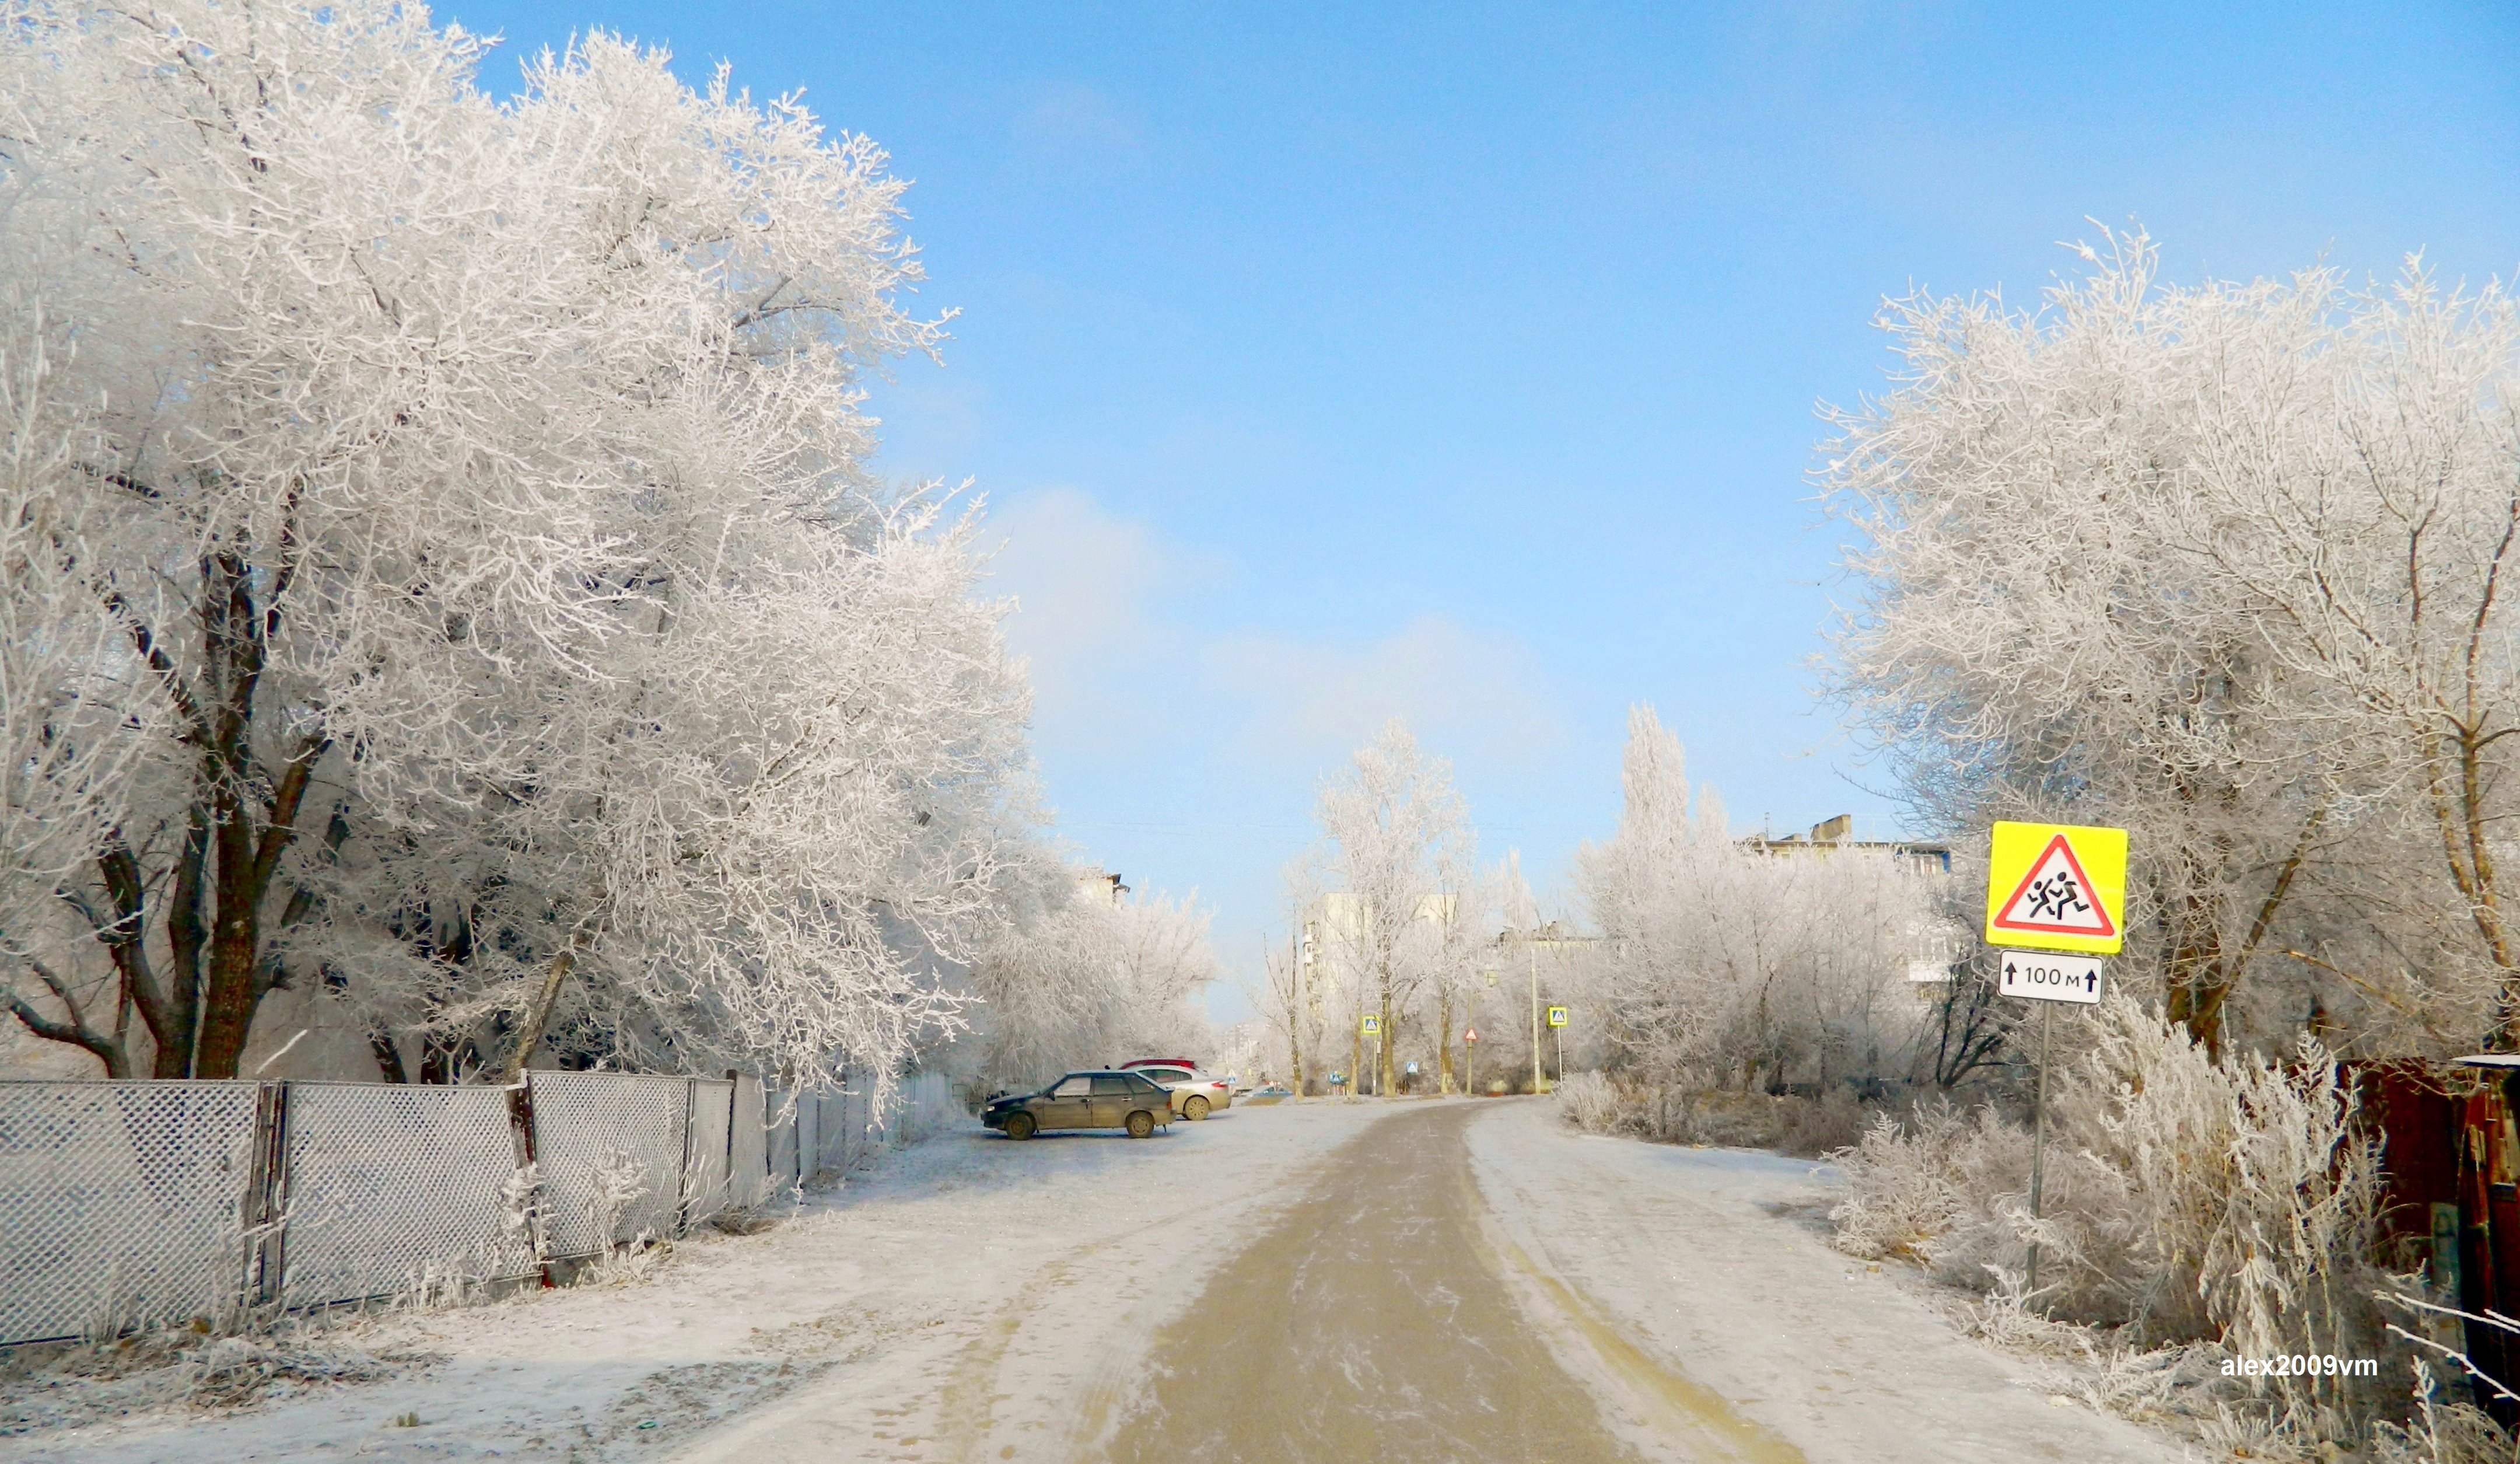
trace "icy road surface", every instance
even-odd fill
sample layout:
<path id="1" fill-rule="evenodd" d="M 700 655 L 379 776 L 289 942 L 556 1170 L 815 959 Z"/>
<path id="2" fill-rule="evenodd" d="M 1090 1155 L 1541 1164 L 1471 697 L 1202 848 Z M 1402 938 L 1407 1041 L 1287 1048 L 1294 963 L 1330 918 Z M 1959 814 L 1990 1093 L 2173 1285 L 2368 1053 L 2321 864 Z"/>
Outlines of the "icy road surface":
<path id="1" fill-rule="evenodd" d="M 976 1131 L 911 1148 L 763 1236 L 693 1240 L 645 1283 L 536 1293 L 494 1305 L 375 1318 L 333 1330 L 320 1347 L 437 1358 L 373 1385 L 312 1388 L 219 1416 L 148 1401 L 0 1441 L 0 1460 L 676 1460 L 696 1464 L 846 1461 L 1349 1464 L 1353 1461 L 2154 1461 L 2182 1457 L 2176 1443 L 2116 1418 L 2051 1403 L 2031 1368 L 1960 1337 L 1891 1273 L 1871 1273 L 1823 1247 L 1809 1216 L 1829 1187 L 1809 1162 L 1578 1136 L 1542 1100 L 1243 1107 L 1141 1142 L 1098 1133 L 1012 1143 Z"/>

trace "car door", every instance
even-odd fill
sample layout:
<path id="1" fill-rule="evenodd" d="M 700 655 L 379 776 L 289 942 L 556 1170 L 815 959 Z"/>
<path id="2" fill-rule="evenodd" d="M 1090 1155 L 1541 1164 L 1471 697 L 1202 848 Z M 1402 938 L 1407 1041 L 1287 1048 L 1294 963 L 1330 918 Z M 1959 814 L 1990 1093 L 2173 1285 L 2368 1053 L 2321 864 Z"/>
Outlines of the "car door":
<path id="1" fill-rule="evenodd" d="M 1093 1077 L 1093 1127 L 1118 1127 L 1125 1124 L 1127 1114 L 1134 1109 L 1151 1105 L 1127 1074 L 1104 1074 Z"/>
<path id="2" fill-rule="evenodd" d="M 1094 1079 L 1089 1075 L 1070 1075 L 1053 1086 L 1050 1092 L 1031 1106 L 1042 1129 L 1076 1128 L 1090 1126 L 1092 1122 L 1092 1096 Z"/>

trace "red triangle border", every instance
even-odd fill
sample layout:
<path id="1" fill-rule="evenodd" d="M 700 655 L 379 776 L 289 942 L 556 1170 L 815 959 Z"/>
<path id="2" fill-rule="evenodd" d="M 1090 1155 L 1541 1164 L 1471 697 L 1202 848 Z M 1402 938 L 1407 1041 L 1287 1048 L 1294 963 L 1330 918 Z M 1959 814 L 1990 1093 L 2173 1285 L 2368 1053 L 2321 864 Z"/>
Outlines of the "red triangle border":
<path id="1" fill-rule="evenodd" d="M 2092 896 L 2093 910 L 2100 922 L 2102 929 L 2013 921 L 1998 916 L 1988 921 L 1992 929 L 2030 934 L 2059 935 L 2096 939 L 2115 938 L 2119 933 L 2103 902 L 2098 899 L 2089 877 L 2081 865 L 2067 835 L 2059 832 L 2030 864 L 2021 881 L 1998 908 L 2006 912 L 2016 905 L 2051 855 L 2061 846 L 2067 863 L 2082 890 Z"/>

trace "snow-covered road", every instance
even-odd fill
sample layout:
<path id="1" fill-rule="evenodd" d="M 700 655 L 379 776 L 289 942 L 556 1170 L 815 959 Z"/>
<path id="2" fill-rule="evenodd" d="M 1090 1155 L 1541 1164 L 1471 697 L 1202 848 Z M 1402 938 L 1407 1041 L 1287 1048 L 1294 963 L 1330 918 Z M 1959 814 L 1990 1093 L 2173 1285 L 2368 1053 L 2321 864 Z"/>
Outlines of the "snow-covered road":
<path id="1" fill-rule="evenodd" d="M 2078 1406 L 2056 1407 L 2019 1365 L 1960 1337 L 1902 1281 L 1827 1251 L 1809 1217 L 1828 1184 L 1808 1162 L 1582 1137 L 1545 1102 L 1458 1102 L 1243 1107 L 1143 1142 L 1097 1134 L 1010 1143 L 974 1130 L 906 1150 L 765 1234 L 689 1241 L 646 1282 L 530 1294 L 492 1305 L 370 1318 L 330 1330 L 323 1348 L 436 1357 L 379 1384 L 314 1387 L 220 1416 L 125 1396 L 133 1410 L 0 1441 L 0 1460 L 469 1459 L 770 1461 L 1295 1460 L 1311 1455 L 1285 1405 L 1345 1378 L 1347 1409 L 1390 1410 L 1389 1430 L 1451 1440 L 1391 1457 L 2148 1461 L 2180 1457 L 2169 1440 Z M 1324 1268 L 1272 1306 L 1267 1275 L 1336 1248 L 1349 1269 Z M 1356 1368 L 1375 1346 L 1421 1354 L 1427 1367 Z"/>

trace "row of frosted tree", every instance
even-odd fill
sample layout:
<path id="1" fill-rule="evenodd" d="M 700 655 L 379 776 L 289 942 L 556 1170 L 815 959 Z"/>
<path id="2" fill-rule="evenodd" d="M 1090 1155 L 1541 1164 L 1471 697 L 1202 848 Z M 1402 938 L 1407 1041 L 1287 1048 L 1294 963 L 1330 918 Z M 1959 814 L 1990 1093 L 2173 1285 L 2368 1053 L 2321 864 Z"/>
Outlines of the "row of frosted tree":
<path id="1" fill-rule="evenodd" d="M 531 60 L 505 99 L 480 86 L 486 44 L 408 4 L 170 4 L 34 6 L 0 36 L 0 406 L 8 434 L 0 471 L 0 954 L 15 1021 L 116 1076 L 235 1076 L 274 992 L 318 993 L 365 1029 L 382 1077 L 441 1081 L 551 1060 L 701 1071 L 738 1066 L 800 1083 L 891 1073 L 926 1046 L 977 1026 L 1004 1076 L 1083 1057 L 1168 1021 L 1212 970 L 1194 908 L 1089 901 L 1043 833 L 1024 734 L 1029 695 L 976 581 L 975 513 L 935 487 L 881 480 L 863 383 L 887 357 L 937 349 L 943 321 L 910 309 L 921 262 L 899 228 L 902 185 L 866 138 L 828 134 L 797 103 L 678 81 L 662 56 L 600 34 Z"/>

